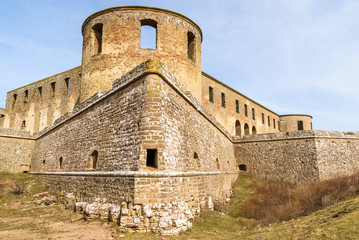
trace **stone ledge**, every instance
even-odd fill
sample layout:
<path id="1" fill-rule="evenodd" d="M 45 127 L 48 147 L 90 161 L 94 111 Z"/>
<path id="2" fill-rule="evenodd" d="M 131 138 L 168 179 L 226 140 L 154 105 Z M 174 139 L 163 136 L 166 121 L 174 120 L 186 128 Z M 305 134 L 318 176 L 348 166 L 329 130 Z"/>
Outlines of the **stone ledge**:
<path id="1" fill-rule="evenodd" d="M 31 174 L 38 175 L 45 175 L 68 176 L 78 176 L 101 177 L 142 177 L 149 178 L 170 177 L 179 177 L 194 176 L 209 175 L 232 174 L 238 174 L 238 172 L 182 172 L 154 172 L 134 171 L 128 171 L 124 172 L 31 172 Z"/>

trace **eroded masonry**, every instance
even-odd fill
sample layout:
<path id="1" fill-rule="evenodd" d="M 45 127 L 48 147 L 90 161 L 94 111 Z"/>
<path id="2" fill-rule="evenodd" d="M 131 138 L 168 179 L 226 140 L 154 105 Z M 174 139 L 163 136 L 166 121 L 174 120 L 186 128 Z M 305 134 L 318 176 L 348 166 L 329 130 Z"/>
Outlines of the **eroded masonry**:
<path id="1" fill-rule="evenodd" d="M 6 172 L 28 172 L 38 175 L 53 193 L 59 194 L 65 203 L 88 215 L 97 215 L 113 221 L 121 221 L 121 226 L 141 231 L 151 231 L 166 234 L 175 234 L 190 227 L 192 221 L 204 207 L 212 208 L 215 201 L 229 201 L 232 185 L 239 173 L 248 174 L 262 178 L 298 182 L 329 178 L 339 174 L 350 174 L 357 171 L 359 154 L 359 133 L 343 132 L 312 131 L 312 117 L 304 114 L 279 115 L 207 74 L 201 71 L 201 54 L 202 32 L 195 22 L 178 13 L 158 8 L 138 6 L 125 6 L 106 9 L 96 13 L 86 19 L 82 27 L 83 45 L 82 65 L 70 70 L 8 92 L 5 110 L 0 108 L 0 170 Z M 152 30 L 152 44 L 149 48 L 142 42 L 144 33 Z"/>

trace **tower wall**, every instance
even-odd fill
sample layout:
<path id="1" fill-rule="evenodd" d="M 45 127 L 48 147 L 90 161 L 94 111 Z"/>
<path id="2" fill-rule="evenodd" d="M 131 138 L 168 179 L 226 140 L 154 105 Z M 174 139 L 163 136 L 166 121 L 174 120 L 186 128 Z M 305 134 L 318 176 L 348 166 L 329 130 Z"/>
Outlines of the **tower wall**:
<path id="1" fill-rule="evenodd" d="M 197 99 L 201 99 L 201 49 L 202 33 L 200 28 L 190 19 L 180 14 L 170 11 L 158 8 L 135 6 L 126 6 L 124 7 L 117 7 L 103 10 L 92 15 L 85 20 L 82 30 L 83 34 L 82 81 L 81 86 L 80 100 L 82 101 L 101 90 L 107 90 L 111 89 L 113 80 L 121 76 L 149 58 L 160 60 L 176 77 L 183 85 L 185 90 L 190 91 L 195 95 Z M 156 26 L 157 31 L 156 38 L 156 49 L 141 48 L 141 24 Z M 189 44 L 189 38 L 193 33 L 194 38 Z M 189 50 L 194 50 L 190 54 Z"/>

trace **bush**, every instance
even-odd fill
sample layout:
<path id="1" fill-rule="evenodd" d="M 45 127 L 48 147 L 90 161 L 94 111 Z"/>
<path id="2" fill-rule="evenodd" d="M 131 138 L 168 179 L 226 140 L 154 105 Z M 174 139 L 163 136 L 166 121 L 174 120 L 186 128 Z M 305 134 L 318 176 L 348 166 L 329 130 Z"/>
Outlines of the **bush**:
<path id="1" fill-rule="evenodd" d="M 25 183 L 16 183 L 14 187 L 10 190 L 10 192 L 16 195 L 20 195 L 26 193 L 27 184 Z"/>
<path id="2" fill-rule="evenodd" d="M 252 186 L 253 195 L 249 198 L 245 200 L 238 210 L 238 216 L 260 220 L 264 226 L 273 223 L 288 220 L 309 214 L 322 208 L 336 203 L 339 201 L 344 199 L 351 195 L 359 193 L 359 174 L 356 175 L 343 177 L 338 177 L 324 181 L 317 181 L 308 183 L 292 184 L 283 182 L 269 181 L 258 183 Z"/>

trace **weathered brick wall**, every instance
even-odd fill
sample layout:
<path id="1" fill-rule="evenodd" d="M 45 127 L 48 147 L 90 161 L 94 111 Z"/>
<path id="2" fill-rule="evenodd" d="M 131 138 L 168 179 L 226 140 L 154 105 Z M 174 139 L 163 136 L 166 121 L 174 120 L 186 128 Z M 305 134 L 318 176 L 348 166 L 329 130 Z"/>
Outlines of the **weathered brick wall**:
<path id="1" fill-rule="evenodd" d="M 15 173 L 26 171 L 30 171 L 29 170 L 31 159 L 32 152 L 34 148 L 35 141 L 29 133 L 24 131 L 8 129 L 0 128 L 0 172 Z"/>
<path id="2" fill-rule="evenodd" d="M 226 128 L 232 135 L 236 135 L 236 121 L 239 121 L 240 125 L 240 134 L 241 136 L 245 135 L 245 131 L 244 127 L 246 123 L 249 128 L 249 134 L 253 134 L 252 128 L 255 127 L 257 135 L 258 134 L 279 132 L 279 115 L 268 109 L 251 99 L 229 87 L 205 73 L 202 73 L 202 98 L 201 100 L 204 107 L 208 110 L 210 114 L 214 116 L 220 124 Z M 213 90 L 213 103 L 209 98 L 209 90 L 210 86 Z M 224 94 L 225 100 L 225 107 L 222 106 L 222 93 Z M 236 101 L 238 101 L 239 112 L 237 112 Z M 255 119 L 252 116 L 252 108 L 254 109 Z M 245 105 L 247 105 L 247 117 L 245 114 Z M 262 113 L 264 118 L 262 120 Z M 269 118 L 269 124 L 268 121 L 268 116 Z"/>
<path id="3" fill-rule="evenodd" d="M 16 129 L 20 129 L 29 131 L 32 133 L 37 133 L 50 125 L 59 117 L 72 110 L 78 100 L 79 94 L 79 84 L 81 76 L 81 66 L 56 75 L 55 75 L 8 92 L 6 103 L 6 111 L 7 115 L 4 122 L 4 127 Z M 68 87 L 65 80 L 65 79 L 68 79 Z"/>
<path id="4" fill-rule="evenodd" d="M 327 179 L 337 175 L 347 175 L 354 174 L 359 172 L 359 132 L 345 132 L 323 131 L 315 131 L 315 135 L 317 136 L 315 144 L 316 146 L 318 161 L 317 159 L 318 165 L 319 175 L 320 179 Z"/>

